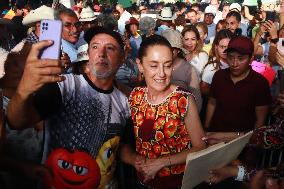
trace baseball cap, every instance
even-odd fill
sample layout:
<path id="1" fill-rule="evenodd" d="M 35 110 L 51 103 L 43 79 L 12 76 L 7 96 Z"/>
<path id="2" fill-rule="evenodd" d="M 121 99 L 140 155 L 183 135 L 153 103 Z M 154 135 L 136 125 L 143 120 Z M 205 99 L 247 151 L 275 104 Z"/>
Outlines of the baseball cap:
<path id="1" fill-rule="evenodd" d="M 243 36 L 238 36 L 232 39 L 231 39 L 228 45 L 228 47 L 225 51 L 226 53 L 232 51 L 236 51 L 242 54 L 247 54 L 252 55 L 254 51 L 254 47 L 253 43 L 250 38 Z"/>
<path id="2" fill-rule="evenodd" d="M 217 12 L 218 11 L 216 7 L 211 5 L 208 5 L 205 9 L 205 14 L 211 14 L 215 16 L 216 16 Z"/>
<path id="3" fill-rule="evenodd" d="M 124 43 L 122 38 L 118 32 L 111 30 L 107 29 L 103 27 L 97 26 L 99 27 L 94 27 L 89 29 L 84 35 L 84 37 L 85 41 L 89 44 L 93 37 L 99 34 L 106 34 L 111 36 L 115 39 L 122 49 L 124 48 Z"/>
<path id="4" fill-rule="evenodd" d="M 129 25 L 134 24 L 139 25 L 139 24 L 138 20 L 133 17 L 132 17 L 127 21 L 126 20 L 125 25 Z"/>
<path id="5" fill-rule="evenodd" d="M 239 12 L 241 12 L 241 5 L 237 3 L 232 3 L 229 8 L 230 11 L 237 10 Z"/>

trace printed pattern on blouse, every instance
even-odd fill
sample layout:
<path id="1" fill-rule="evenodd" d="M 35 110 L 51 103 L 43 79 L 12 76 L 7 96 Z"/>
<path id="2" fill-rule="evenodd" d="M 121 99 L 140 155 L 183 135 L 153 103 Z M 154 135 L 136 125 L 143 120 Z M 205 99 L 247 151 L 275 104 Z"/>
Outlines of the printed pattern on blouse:
<path id="1" fill-rule="evenodd" d="M 190 139 L 185 124 L 184 119 L 189 106 L 188 101 L 188 96 L 192 94 L 179 87 L 175 90 L 161 103 L 156 105 L 150 104 L 147 100 L 147 88 L 136 87 L 132 92 L 129 99 L 129 102 L 131 110 L 131 115 L 134 125 L 134 131 L 136 143 L 136 152 L 149 159 L 154 159 L 163 156 L 168 156 L 172 154 L 175 154 L 190 148 Z M 165 167 L 159 171 L 158 176 L 162 177 L 184 173 L 185 164 L 181 164 L 179 165 Z"/>

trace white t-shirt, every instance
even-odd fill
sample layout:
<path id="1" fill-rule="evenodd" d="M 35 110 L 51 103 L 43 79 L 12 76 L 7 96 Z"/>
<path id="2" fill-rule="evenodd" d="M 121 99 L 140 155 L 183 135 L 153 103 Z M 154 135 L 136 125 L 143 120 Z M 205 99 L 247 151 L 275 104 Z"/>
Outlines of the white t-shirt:
<path id="1" fill-rule="evenodd" d="M 207 83 L 210 84 L 212 83 L 212 79 L 215 73 L 215 72 L 219 70 L 218 67 L 216 70 L 215 65 L 216 64 L 208 64 L 204 69 L 202 75 L 202 81 Z M 229 67 L 229 65 L 221 61 L 221 66 L 220 64 L 221 69 L 225 69 Z"/>
<path id="2" fill-rule="evenodd" d="M 198 72 L 199 77 L 200 76 L 202 71 L 204 68 L 204 67 L 208 61 L 208 57 L 209 58 L 206 52 L 200 52 L 198 55 L 193 58 L 190 62 L 191 65 L 195 67 Z"/>
<path id="3" fill-rule="evenodd" d="M 51 115 L 43 115 L 43 117 L 48 116 L 45 120 L 46 133 L 44 154 L 43 161 L 46 159 L 54 163 L 55 159 L 52 159 L 53 152 L 60 153 L 56 150 L 68 150 L 79 151 L 86 156 L 91 157 L 98 164 L 100 173 L 100 184 L 99 188 L 112 188 L 116 185 L 115 178 L 116 154 L 117 156 L 120 141 L 124 138 L 126 126 L 130 127 L 127 120 L 130 120 L 130 110 L 127 97 L 116 88 L 108 90 L 103 90 L 96 87 L 86 75 L 81 75 L 65 74 L 65 80 L 54 85 L 55 89 L 60 90 L 60 95 L 55 95 L 54 92 L 47 88 L 43 92 L 36 94 L 35 98 L 39 100 L 35 102 L 42 102 L 45 95 L 55 98 L 59 105 L 58 112 Z M 44 103 L 37 106 L 38 110 L 44 108 L 49 108 Z M 70 174 L 69 180 L 77 179 Z"/>
<path id="4" fill-rule="evenodd" d="M 214 18 L 213 22 L 217 25 L 218 22 L 223 19 L 222 13 L 223 15 L 222 11 L 218 11 L 216 14 L 215 18 Z"/>
<path id="5" fill-rule="evenodd" d="M 118 27 L 119 33 L 123 35 L 125 30 L 125 22 L 129 20 L 132 15 L 128 12 L 125 10 L 121 15 L 118 21 Z"/>

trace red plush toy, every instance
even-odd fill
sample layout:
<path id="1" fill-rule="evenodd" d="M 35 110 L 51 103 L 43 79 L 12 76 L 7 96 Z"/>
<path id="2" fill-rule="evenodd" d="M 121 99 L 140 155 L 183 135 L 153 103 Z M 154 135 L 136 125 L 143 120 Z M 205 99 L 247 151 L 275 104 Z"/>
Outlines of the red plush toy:
<path id="1" fill-rule="evenodd" d="M 64 149 L 60 148 L 53 151 L 49 156 L 46 162 L 46 166 L 51 170 L 52 176 L 51 180 L 46 177 L 45 179 L 45 186 L 50 189 L 50 188 L 61 189 L 94 189 L 98 187 L 100 183 L 100 169 L 95 159 L 94 159 L 87 153 L 82 151 L 78 151 L 70 152 Z"/>

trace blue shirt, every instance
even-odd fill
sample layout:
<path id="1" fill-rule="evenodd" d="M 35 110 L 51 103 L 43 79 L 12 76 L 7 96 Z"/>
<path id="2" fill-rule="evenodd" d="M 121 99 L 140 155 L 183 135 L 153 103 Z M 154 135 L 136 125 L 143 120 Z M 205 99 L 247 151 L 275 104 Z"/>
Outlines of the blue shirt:
<path id="1" fill-rule="evenodd" d="M 165 25 L 160 25 L 162 26 L 158 27 L 158 29 L 155 33 L 155 34 L 160 35 L 161 35 L 161 32 L 165 30 L 170 29 L 169 27 Z"/>
<path id="2" fill-rule="evenodd" d="M 241 23 L 240 27 L 242 30 L 242 34 L 243 36 L 247 36 L 247 30 L 248 28 L 246 24 L 242 23 Z"/>
<path id="3" fill-rule="evenodd" d="M 208 40 L 209 42 L 210 38 L 215 37 L 215 32 L 216 24 L 214 23 L 210 24 L 212 25 L 207 25 L 208 29 L 208 35 L 206 39 L 207 42 Z"/>
<path id="4" fill-rule="evenodd" d="M 142 42 L 142 38 L 143 37 L 139 36 L 136 38 L 131 36 L 129 42 L 130 40 L 130 45 L 132 49 L 131 54 L 131 58 L 133 58 L 133 59 L 137 58 L 138 52 L 139 49 Z"/>
<path id="5" fill-rule="evenodd" d="M 77 49 L 76 44 L 73 44 L 63 39 L 62 40 L 62 48 L 63 52 L 67 53 L 69 57 L 71 62 L 74 62 L 77 58 Z"/>

